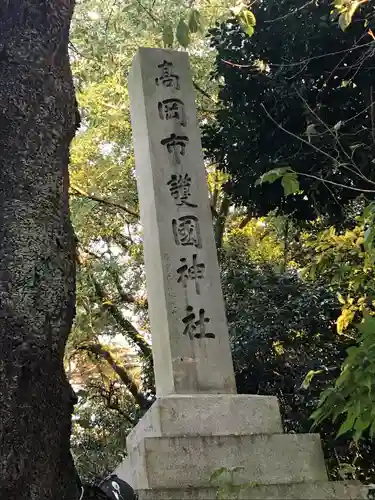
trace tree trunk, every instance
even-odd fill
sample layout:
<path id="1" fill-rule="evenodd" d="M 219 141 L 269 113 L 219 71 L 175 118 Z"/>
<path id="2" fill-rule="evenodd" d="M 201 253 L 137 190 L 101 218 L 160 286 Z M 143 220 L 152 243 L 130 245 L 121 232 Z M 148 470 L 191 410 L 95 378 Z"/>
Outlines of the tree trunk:
<path id="1" fill-rule="evenodd" d="M 71 415 L 75 397 L 65 375 L 63 364 L 64 349 L 73 322 L 75 303 L 75 239 L 69 216 L 68 193 L 68 168 L 69 146 L 78 125 L 76 105 L 68 55 L 69 27 L 75 0 L 1 0 L 0 5 L 0 498 L 10 500 L 77 500 L 80 494 L 70 449 Z"/>

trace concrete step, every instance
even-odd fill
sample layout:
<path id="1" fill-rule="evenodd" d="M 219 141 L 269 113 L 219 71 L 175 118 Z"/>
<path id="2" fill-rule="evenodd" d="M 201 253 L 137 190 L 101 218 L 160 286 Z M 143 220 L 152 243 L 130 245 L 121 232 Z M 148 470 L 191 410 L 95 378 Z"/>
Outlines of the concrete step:
<path id="1" fill-rule="evenodd" d="M 263 434 L 283 433 L 283 430 L 277 397 L 240 395 L 205 395 L 175 395 L 157 399 L 150 409 L 138 423 L 128 436 L 127 441 L 128 448 L 134 447 L 143 439 L 147 437 L 167 437 L 196 435 L 213 436 Z"/>
<path id="2" fill-rule="evenodd" d="M 215 470 L 224 467 L 228 469 L 238 467 L 235 478 L 237 484 L 252 482 L 259 484 L 293 483 L 308 481 L 327 481 L 327 476 L 319 434 L 274 434 L 273 435 L 223 436 L 203 436 L 146 438 L 129 451 L 130 466 L 132 473 L 132 484 L 136 489 L 206 487 L 211 486 L 210 479 Z"/>
<path id="3" fill-rule="evenodd" d="M 217 488 L 156 489 L 150 490 L 138 490 L 139 500 L 302 500 L 340 500 L 344 499 L 353 500 L 364 500 L 368 498 L 367 494 L 368 488 L 356 482 L 326 482 L 282 484 L 274 484 L 253 486 L 241 491 L 231 493 L 219 493 Z"/>

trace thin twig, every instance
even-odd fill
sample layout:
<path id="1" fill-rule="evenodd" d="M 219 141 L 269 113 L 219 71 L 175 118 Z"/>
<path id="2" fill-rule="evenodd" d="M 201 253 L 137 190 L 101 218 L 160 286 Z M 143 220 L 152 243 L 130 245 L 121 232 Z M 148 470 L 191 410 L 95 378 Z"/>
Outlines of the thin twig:
<path id="1" fill-rule="evenodd" d="M 217 101 L 213 98 L 205 91 L 194 81 L 193 80 L 193 85 L 195 89 L 211 101 L 216 104 L 217 104 Z"/>
<path id="2" fill-rule="evenodd" d="M 115 207 L 120 209 L 124 211 L 130 215 L 138 219 L 139 218 L 139 214 L 133 211 L 124 205 L 113 201 L 102 198 L 96 195 L 90 194 L 85 191 L 81 188 L 75 184 L 71 183 L 71 188 L 77 193 L 73 193 L 73 195 L 78 195 L 106 205 Z"/>
<path id="3" fill-rule="evenodd" d="M 311 57 L 294 63 L 283 63 L 279 64 L 273 63 L 266 63 L 271 67 L 292 67 L 306 64 L 314 60 L 322 59 L 322 58 L 336 55 L 348 52 L 362 48 L 373 44 L 374 42 L 372 41 L 365 44 L 360 45 L 339 51 L 323 54 L 316 56 Z M 237 64 L 227 60 L 221 59 L 221 61 L 231 66 L 232 66 L 244 69 L 254 68 L 254 64 Z"/>
<path id="4" fill-rule="evenodd" d="M 324 151 L 317 147 L 292 132 L 287 130 L 274 119 L 270 114 L 262 102 L 261 106 L 264 110 L 269 119 L 282 131 L 300 141 L 314 149 L 319 153 L 322 154 L 330 159 L 335 163 L 337 163 L 336 159 Z M 300 172 L 294 172 L 298 175 L 301 175 L 307 177 L 313 178 L 321 182 L 323 182 L 338 186 L 339 187 L 352 190 L 359 192 L 375 193 L 375 189 L 367 190 L 369 189 L 362 189 L 349 186 L 325 179 L 323 179 L 317 176 Z"/>
<path id="5" fill-rule="evenodd" d="M 315 2 L 313 1 L 315 0 L 309 0 L 309 1 L 305 3 L 305 4 L 298 8 L 296 8 L 292 11 L 284 15 L 274 19 L 263 21 L 266 23 L 273 23 L 277 21 L 283 20 L 293 15 L 299 11 L 302 10 L 309 5 Z"/>
<path id="6" fill-rule="evenodd" d="M 346 163 L 339 164 L 355 175 L 359 177 L 369 183 L 375 185 L 375 182 L 367 178 L 361 171 L 350 156 L 346 151 L 338 137 L 338 134 L 335 134 L 332 130 L 319 116 L 309 105 L 308 103 L 296 89 L 297 94 L 303 102 L 304 104 L 314 117 L 322 124 L 337 143 L 340 148 L 342 152 L 348 159 L 350 163 L 355 170 L 351 168 L 350 169 Z"/>
<path id="7" fill-rule="evenodd" d="M 143 5 L 140 0 L 136 0 L 136 1 L 138 4 L 147 14 L 156 24 L 159 24 L 159 22 L 157 18 L 152 14 L 152 12 Z"/>
<path id="8" fill-rule="evenodd" d="M 338 187 L 347 189 L 362 193 L 364 192 L 371 193 L 375 193 L 375 189 L 372 190 L 357 188 L 332 181 L 328 180 L 329 179 L 324 179 L 314 175 L 296 171 L 292 171 L 298 175 L 299 175 L 312 178 L 319 181 L 323 183 L 328 183 L 332 185 L 334 185 Z"/>
<path id="9" fill-rule="evenodd" d="M 269 119 L 280 129 L 289 135 L 309 146 L 314 149 L 321 154 L 322 154 L 331 160 L 334 164 L 338 163 L 336 159 L 328 153 L 315 146 L 315 145 L 310 142 L 309 142 L 290 131 L 286 129 L 275 120 L 270 114 L 265 107 L 263 103 L 261 103 L 261 108 L 262 106 L 264 110 Z"/>

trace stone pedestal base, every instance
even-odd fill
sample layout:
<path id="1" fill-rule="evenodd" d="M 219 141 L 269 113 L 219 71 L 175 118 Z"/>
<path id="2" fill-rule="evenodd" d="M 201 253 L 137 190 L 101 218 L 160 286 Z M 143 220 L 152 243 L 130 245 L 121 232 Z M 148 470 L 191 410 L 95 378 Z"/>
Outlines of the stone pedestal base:
<path id="1" fill-rule="evenodd" d="M 367 499 L 367 487 L 361 485 L 355 482 L 316 482 L 314 483 L 304 483 L 263 485 L 251 487 L 245 490 L 234 493 L 218 493 L 217 489 L 213 488 L 168 489 L 138 490 L 138 496 L 139 500 L 287 500 L 363 500 Z"/>
<path id="2" fill-rule="evenodd" d="M 252 499 L 339 499 L 343 498 L 358 499 L 366 498 L 366 489 L 355 483 L 329 482 L 319 436 L 315 434 L 284 434 L 277 399 L 273 397 L 234 395 L 176 395 L 158 399 L 129 435 L 127 440 L 128 460 L 118 470 L 139 493 L 139 500 L 214 500 L 219 489 L 213 487 L 211 476 L 219 468 L 236 469 L 233 479 L 233 485 L 251 485 L 236 496 L 227 498 Z"/>

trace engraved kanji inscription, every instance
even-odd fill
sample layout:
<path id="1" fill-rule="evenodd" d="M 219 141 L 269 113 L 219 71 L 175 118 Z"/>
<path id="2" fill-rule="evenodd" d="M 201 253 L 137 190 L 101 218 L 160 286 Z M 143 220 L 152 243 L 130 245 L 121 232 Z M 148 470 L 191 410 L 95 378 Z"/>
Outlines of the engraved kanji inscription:
<path id="1" fill-rule="evenodd" d="M 205 274 L 205 263 L 197 263 L 197 254 L 193 254 L 192 259 L 192 264 L 190 267 L 187 263 L 187 258 L 181 258 L 180 260 L 182 265 L 176 270 L 179 276 L 177 282 L 182 284 L 185 289 L 189 280 L 195 280 L 195 285 L 196 293 L 200 296 L 200 283 L 199 281 L 203 279 Z"/>
<path id="2" fill-rule="evenodd" d="M 202 248 L 201 236 L 199 222 L 196 216 L 187 215 L 172 220 L 172 225 L 174 237 L 176 245 L 187 246 L 194 246 L 198 248 Z"/>
<path id="3" fill-rule="evenodd" d="M 191 195 L 191 190 L 190 192 L 191 184 L 191 177 L 187 174 L 182 174 L 178 175 L 172 174 L 170 180 L 166 183 L 169 187 L 172 196 L 176 201 L 176 205 L 180 206 L 184 205 L 195 208 L 198 206 L 195 204 L 191 204 L 188 200 Z"/>
<path id="4" fill-rule="evenodd" d="M 216 338 L 215 333 L 206 332 L 206 325 L 210 322 L 210 318 L 206 317 L 204 308 L 199 310 L 198 320 L 192 306 L 187 306 L 186 310 L 187 316 L 181 320 L 185 326 L 183 333 L 184 335 L 188 335 L 190 339 L 197 338 Z"/>
<path id="5" fill-rule="evenodd" d="M 185 156 L 186 146 L 189 141 L 188 137 L 184 136 L 179 136 L 173 133 L 170 136 L 162 140 L 161 139 L 161 144 L 167 147 L 168 152 L 173 155 L 174 159 L 177 164 L 181 164 L 181 156 Z"/>
<path id="6" fill-rule="evenodd" d="M 159 115 L 162 120 L 175 120 L 182 126 L 186 126 L 186 118 L 184 104 L 180 99 L 170 98 L 171 99 L 166 99 L 158 103 L 158 107 Z"/>
<path id="7" fill-rule="evenodd" d="M 156 85 L 162 85 L 169 88 L 173 88 L 177 90 L 181 89 L 180 88 L 179 81 L 179 76 L 173 73 L 173 63 L 164 60 L 158 67 L 161 71 L 161 76 L 155 79 Z"/>

